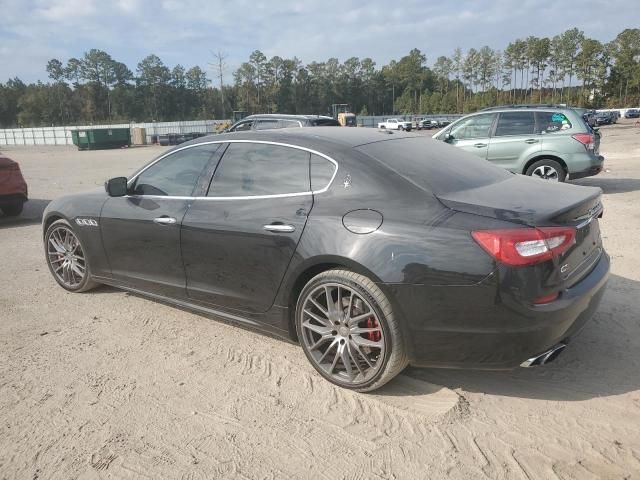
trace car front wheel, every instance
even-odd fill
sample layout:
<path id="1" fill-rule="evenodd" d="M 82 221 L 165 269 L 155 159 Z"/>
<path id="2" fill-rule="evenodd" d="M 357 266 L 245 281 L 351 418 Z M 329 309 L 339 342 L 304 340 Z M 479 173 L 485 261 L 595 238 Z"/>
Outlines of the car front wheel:
<path id="1" fill-rule="evenodd" d="M 48 267 L 58 284 L 67 290 L 74 292 L 83 292 L 96 287 L 98 283 L 92 282 L 89 263 L 84 248 L 71 226 L 67 221 L 60 219 L 50 225 L 45 234 L 45 251 Z"/>
<path id="2" fill-rule="evenodd" d="M 408 362 L 399 326 L 394 318 L 390 302 L 376 284 L 365 276 L 346 270 L 328 270 L 311 279 L 301 292 L 296 309 L 296 326 L 299 339 L 306 356 L 317 371 L 326 379 L 339 386 L 362 392 L 375 390 L 388 382 L 405 368 Z"/>

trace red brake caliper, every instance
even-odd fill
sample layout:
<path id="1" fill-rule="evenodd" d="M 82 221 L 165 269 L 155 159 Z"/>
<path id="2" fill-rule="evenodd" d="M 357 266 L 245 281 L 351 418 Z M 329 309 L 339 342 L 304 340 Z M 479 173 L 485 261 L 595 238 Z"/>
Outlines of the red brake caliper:
<path id="1" fill-rule="evenodd" d="M 373 332 L 369 332 L 365 335 L 368 339 L 368 340 L 376 342 L 380 341 L 381 337 L 381 332 L 379 331 L 375 331 Z M 366 321 L 366 328 L 378 328 L 379 326 L 377 320 L 373 317 L 369 317 Z"/>

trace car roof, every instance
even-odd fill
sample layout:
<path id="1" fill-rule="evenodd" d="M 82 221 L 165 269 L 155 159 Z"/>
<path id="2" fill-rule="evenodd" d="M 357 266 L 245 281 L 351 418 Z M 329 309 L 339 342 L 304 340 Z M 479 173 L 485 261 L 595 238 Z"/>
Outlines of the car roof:
<path id="1" fill-rule="evenodd" d="M 514 104 L 512 105 L 506 105 L 490 107 L 484 108 L 478 112 L 497 111 L 509 111 L 523 109 L 521 110 L 536 109 L 565 109 L 574 110 L 579 108 L 575 107 L 564 104 Z"/>

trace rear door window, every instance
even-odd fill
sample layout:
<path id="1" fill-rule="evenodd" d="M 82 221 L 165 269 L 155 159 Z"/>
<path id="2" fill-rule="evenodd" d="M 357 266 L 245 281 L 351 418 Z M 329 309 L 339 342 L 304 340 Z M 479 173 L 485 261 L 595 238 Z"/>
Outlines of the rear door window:
<path id="1" fill-rule="evenodd" d="M 537 133 L 545 134 L 548 133 L 552 133 L 572 128 L 572 125 L 566 115 L 560 112 L 536 112 L 537 122 Z"/>
<path id="2" fill-rule="evenodd" d="M 237 197 L 275 195 L 310 192 L 310 153 L 299 149 L 269 144 L 251 143 L 230 143 L 216 171 L 209 189 L 208 196 L 213 197 Z"/>
<path id="3" fill-rule="evenodd" d="M 282 119 L 284 120 L 279 120 L 278 124 L 278 128 L 295 128 L 300 127 L 302 126 L 300 122 L 296 120 L 286 120 Z"/>
<path id="4" fill-rule="evenodd" d="M 499 118 L 496 127 L 495 136 L 531 135 L 535 133 L 535 119 L 534 112 L 504 112 L 499 114 Z"/>
<path id="5" fill-rule="evenodd" d="M 280 128 L 278 120 L 258 120 L 255 125 L 255 130 L 263 130 Z"/>
<path id="6" fill-rule="evenodd" d="M 325 158 L 315 154 L 311 154 L 311 187 L 314 192 L 328 187 L 336 171 L 336 165 Z"/>

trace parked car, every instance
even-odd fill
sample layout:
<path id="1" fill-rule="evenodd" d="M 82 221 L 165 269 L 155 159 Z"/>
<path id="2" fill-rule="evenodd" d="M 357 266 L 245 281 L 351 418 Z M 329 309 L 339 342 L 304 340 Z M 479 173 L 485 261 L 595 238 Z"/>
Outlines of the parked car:
<path id="1" fill-rule="evenodd" d="M 0 209 L 5 216 L 17 216 L 22 212 L 24 203 L 28 201 L 28 189 L 26 181 L 25 181 L 18 163 L 5 156 L 0 153 Z"/>
<path id="2" fill-rule="evenodd" d="M 640 110 L 638 109 L 628 109 L 625 113 L 625 118 L 640 118 Z"/>
<path id="3" fill-rule="evenodd" d="M 54 199 L 43 213 L 43 236 L 47 264 L 56 282 L 67 291 L 82 292 L 103 283 L 299 341 L 309 361 L 324 378 L 343 387 L 366 392 L 380 387 L 408 366 L 507 369 L 550 362 L 583 327 L 602 299 L 610 263 L 602 245 L 598 219 L 602 212 L 600 188 L 545 183 L 510 173 L 460 150 L 418 134 L 388 135 L 374 129 L 297 129 L 222 134 L 198 139 L 161 155 L 128 178 L 111 178 L 104 190 Z"/>
<path id="4" fill-rule="evenodd" d="M 584 108 L 572 107 L 572 108 L 581 115 L 583 119 L 589 126 L 593 128 L 597 127 L 596 114 L 594 110 Z M 558 108 L 568 108 L 562 106 Z"/>
<path id="5" fill-rule="evenodd" d="M 595 116 L 596 125 L 600 126 L 601 125 L 609 125 L 613 123 L 613 115 L 609 112 L 598 112 Z"/>
<path id="6" fill-rule="evenodd" d="M 257 114 L 246 117 L 232 125 L 227 131 L 230 132 L 237 132 L 242 131 L 304 127 L 329 126 L 342 126 L 337 120 L 329 116 L 309 115 L 261 114 Z"/>
<path id="7" fill-rule="evenodd" d="M 163 134 L 157 135 L 157 142 L 162 146 L 167 146 L 176 145 L 207 135 L 199 132 L 192 132 L 181 134 L 175 133 Z M 152 138 L 153 141 L 153 135 Z"/>
<path id="8" fill-rule="evenodd" d="M 396 118 L 392 118 L 378 123 L 378 129 L 402 130 L 406 131 L 410 131 L 412 128 L 412 122 L 400 120 Z"/>
<path id="9" fill-rule="evenodd" d="M 463 149 L 510 171 L 548 180 L 562 182 L 568 179 L 574 179 L 598 174 L 603 169 L 604 159 L 599 153 L 599 135 L 583 119 L 579 112 L 569 107 L 552 108 L 544 106 L 512 106 L 503 108 L 497 107 L 462 117 L 433 137 Z"/>
<path id="10" fill-rule="evenodd" d="M 418 130 L 427 129 L 439 128 L 440 127 L 440 123 L 436 120 L 428 119 L 424 119 L 419 122 L 418 123 L 417 128 Z"/>

